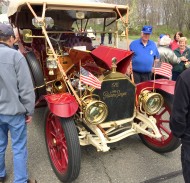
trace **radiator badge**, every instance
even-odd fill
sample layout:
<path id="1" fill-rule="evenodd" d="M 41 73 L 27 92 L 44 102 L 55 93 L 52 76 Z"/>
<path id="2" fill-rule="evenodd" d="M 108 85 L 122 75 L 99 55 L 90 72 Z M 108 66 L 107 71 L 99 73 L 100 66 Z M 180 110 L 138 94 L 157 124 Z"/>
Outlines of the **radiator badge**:
<path id="1" fill-rule="evenodd" d="M 114 98 L 123 97 L 127 95 L 127 92 L 122 92 L 119 90 L 116 90 L 112 91 L 105 91 L 103 94 L 103 100 L 105 100 L 109 98 Z"/>

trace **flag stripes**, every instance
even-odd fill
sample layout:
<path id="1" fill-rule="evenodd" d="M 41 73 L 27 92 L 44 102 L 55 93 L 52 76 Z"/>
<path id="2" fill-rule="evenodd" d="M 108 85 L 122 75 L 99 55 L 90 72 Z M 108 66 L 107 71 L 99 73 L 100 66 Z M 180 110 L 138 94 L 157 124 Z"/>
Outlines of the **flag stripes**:
<path id="1" fill-rule="evenodd" d="M 161 66 L 159 67 L 155 67 L 155 71 L 154 69 L 155 74 L 156 74 L 167 77 L 167 78 L 171 78 L 172 74 L 172 65 L 168 64 L 170 63 L 163 63 L 165 62 L 161 63 Z"/>
<path id="2" fill-rule="evenodd" d="M 80 69 L 80 81 L 88 85 L 92 86 L 96 88 L 101 89 L 101 82 L 92 74 L 90 72 L 86 70 L 82 67 Z"/>

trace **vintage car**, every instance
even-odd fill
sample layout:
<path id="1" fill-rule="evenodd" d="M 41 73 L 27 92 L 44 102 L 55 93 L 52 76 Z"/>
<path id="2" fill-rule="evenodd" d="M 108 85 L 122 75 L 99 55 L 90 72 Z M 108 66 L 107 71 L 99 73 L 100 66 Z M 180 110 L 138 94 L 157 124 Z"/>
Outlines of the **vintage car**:
<path id="1" fill-rule="evenodd" d="M 11 0 L 8 10 L 8 15 L 11 25 L 18 30 L 20 39 L 18 43 L 19 51 L 24 54 L 28 63 L 30 69 L 36 95 L 36 107 L 46 107 L 44 126 L 45 141 L 50 161 L 54 171 L 60 181 L 66 182 L 70 182 L 76 179 L 79 175 L 81 162 L 81 146 L 92 145 L 99 151 L 106 152 L 110 149 L 109 144 L 119 141 L 133 135 L 139 135 L 143 143 L 151 149 L 159 153 L 165 153 L 175 150 L 180 144 L 179 140 L 172 135 L 169 126 L 169 118 L 170 114 L 175 82 L 165 79 L 153 80 L 141 83 L 136 85 L 133 80 L 133 76 L 130 71 L 133 52 L 118 48 L 118 34 L 117 25 L 120 20 L 126 27 L 126 36 L 128 35 L 127 26 L 129 7 L 124 5 L 107 4 L 98 2 L 95 0 L 75 0 L 71 1 L 65 0 Z M 95 30 L 98 36 L 112 28 L 114 35 L 114 46 L 112 47 L 95 43 L 84 34 L 80 34 L 82 29 L 85 33 L 86 28 L 92 26 L 95 31 L 93 25 L 98 25 L 99 29 Z"/>

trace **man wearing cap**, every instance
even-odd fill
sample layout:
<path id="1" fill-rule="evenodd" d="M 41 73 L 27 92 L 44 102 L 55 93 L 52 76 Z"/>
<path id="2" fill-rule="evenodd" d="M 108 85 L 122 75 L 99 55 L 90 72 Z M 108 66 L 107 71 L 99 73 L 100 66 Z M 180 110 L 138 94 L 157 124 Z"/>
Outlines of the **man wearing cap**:
<path id="1" fill-rule="evenodd" d="M 27 123 L 30 123 L 32 119 L 32 115 L 34 111 L 35 100 L 35 96 L 32 82 L 29 69 L 26 61 L 24 57 L 21 53 L 16 50 L 12 48 L 14 41 L 14 35 L 12 27 L 8 25 L 0 23 L 0 183 L 4 182 L 6 177 L 5 158 L 5 152 L 8 142 L 8 131 L 10 131 L 11 139 L 12 143 L 14 176 L 14 183 L 25 183 L 32 182 L 28 179 L 27 162 Z"/>
<path id="2" fill-rule="evenodd" d="M 133 70 L 134 80 L 136 84 L 151 79 L 152 68 L 154 63 L 154 60 L 159 58 L 159 55 L 156 44 L 153 41 L 149 40 L 150 36 L 152 33 L 152 26 L 149 26 L 147 25 L 143 27 L 141 33 L 141 38 L 136 40 L 132 41 L 130 45 L 130 50 L 134 52 L 134 55 L 132 59 L 132 66 Z"/>

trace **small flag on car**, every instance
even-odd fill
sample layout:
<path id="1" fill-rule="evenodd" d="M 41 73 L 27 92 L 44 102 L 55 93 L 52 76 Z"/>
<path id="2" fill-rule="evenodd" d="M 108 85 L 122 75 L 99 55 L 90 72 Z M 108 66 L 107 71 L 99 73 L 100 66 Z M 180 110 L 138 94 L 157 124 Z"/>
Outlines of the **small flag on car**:
<path id="1" fill-rule="evenodd" d="M 86 84 L 94 87 L 98 89 L 101 89 L 101 83 L 93 74 L 86 70 L 82 67 L 80 67 L 80 81 Z"/>
<path id="2" fill-rule="evenodd" d="M 155 67 L 154 73 L 157 75 L 157 74 L 163 76 L 168 77 L 166 78 L 171 78 L 172 74 L 172 65 L 168 63 L 163 63 L 165 62 L 161 63 L 160 67 Z"/>

